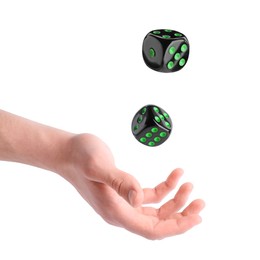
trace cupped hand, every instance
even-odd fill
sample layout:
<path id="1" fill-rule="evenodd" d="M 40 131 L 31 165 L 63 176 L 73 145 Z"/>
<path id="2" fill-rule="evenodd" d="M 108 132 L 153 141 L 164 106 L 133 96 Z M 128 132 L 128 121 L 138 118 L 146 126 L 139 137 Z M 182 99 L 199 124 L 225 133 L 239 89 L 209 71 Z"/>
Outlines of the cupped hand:
<path id="1" fill-rule="evenodd" d="M 111 224 L 125 229 L 136 234 L 152 240 L 165 238 L 171 236 L 181 234 L 185 232 L 201 222 L 201 218 L 199 214 L 204 207 L 204 201 L 199 199 L 193 201 L 185 207 L 192 189 L 192 183 L 185 183 L 180 186 L 174 197 L 158 208 L 146 206 L 149 204 L 153 204 L 161 202 L 176 186 L 183 173 L 182 169 L 176 169 L 170 174 L 166 180 L 158 185 L 154 188 L 141 188 L 137 180 L 131 175 L 121 170 L 116 167 L 112 153 L 106 144 L 96 136 L 88 134 L 83 134 L 72 137 L 69 143 L 67 151 L 67 161 L 66 166 L 60 174 L 70 182 L 97 213 L 107 222 Z"/>

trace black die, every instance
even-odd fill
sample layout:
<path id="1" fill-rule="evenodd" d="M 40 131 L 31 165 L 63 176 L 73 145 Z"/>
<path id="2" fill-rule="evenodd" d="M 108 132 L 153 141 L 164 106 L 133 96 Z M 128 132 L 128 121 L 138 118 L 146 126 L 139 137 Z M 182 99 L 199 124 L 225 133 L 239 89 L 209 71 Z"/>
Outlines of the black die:
<path id="1" fill-rule="evenodd" d="M 170 135 L 172 127 L 172 122 L 170 117 L 167 112 L 158 106 L 152 105 L 148 105 L 141 108 L 135 115 L 132 121 L 132 132 L 136 139 L 141 143 L 148 146 L 152 147 L 157 146 L 163 143 L 167 140 Z"/>
<path id="2" fill-rule="evenodd" d="M 189 43 L 187 38 L 184 34 L 177 31 L 166 29 L 162 29 L 158 30 L 154 30 L 148 33 L 145 37 L 143 43 L 142 51 L 144 60 L 147 66 L 152 69 L 161 72 L 174 72 L 179 70 L 183 68 L 187 62 L 189 54 Z"/>

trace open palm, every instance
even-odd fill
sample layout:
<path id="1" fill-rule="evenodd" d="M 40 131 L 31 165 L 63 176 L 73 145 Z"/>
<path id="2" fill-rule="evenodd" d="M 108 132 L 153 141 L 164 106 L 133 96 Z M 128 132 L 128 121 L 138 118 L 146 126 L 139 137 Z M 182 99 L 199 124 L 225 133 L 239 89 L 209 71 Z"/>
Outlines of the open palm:
<path id="1" fill-rule="evenodd" d="M 153 204 L 161 202 L 169 192 L 174 189 L 183 173 L 182 169 L 177 169 L 172 172 L 165 181 L 161 183 L 154 188 L 146 188 L 142 189 L 136 179 L 131 175 L 116 168 L 112 154 L 109 148 L 98 138 L 92 135 L 84 134 L 73 138 L 70 149 L 70 158 L 73 167 L 68 167 L 69 171 L 62 175 L 71 182 L 81 195 L 105 221 L 113 225 L 124 228 L 134 233 L 150 239 L 161 239 L 183 233 L 201 222 L 200 212 L 204 206 L 204 202 L 199 199 L 192 202 L 186 207 L 184 207 L 192 190 L 192 183 L 187 183 L 181 185 L 174 197 L 158 208 L 146 206 L 149 204 Z"/>

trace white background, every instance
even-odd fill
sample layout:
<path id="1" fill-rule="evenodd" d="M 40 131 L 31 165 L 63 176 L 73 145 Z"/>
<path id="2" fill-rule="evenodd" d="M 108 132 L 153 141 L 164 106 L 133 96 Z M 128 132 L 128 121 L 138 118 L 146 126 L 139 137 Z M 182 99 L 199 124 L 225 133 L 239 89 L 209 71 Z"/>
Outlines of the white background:
<path id="1" fill-rule="evenodd" d="M 221 0 L 215 1 L 198 0 L 176 1 L 104 1 L 11 1 L 0 1 L 0 108 L 45 124 L 76 133 L 89 132 L 100 136 L 112 149 L 118 166 L 136 177 L 144 187 L 152 187 L 165 179 L 172 169 L 180 166 L 186 171 L 182 181 L 190 181 L 195 185 L 191 199 L 203 198 L 207 205 L 202 214 L 203 220 L 202 224 L 182 235 L 159 241 L 150 241 L 104 222 L 78 194 L 72 186 L 54 173 L 24 165 L 0 162 L 0 260 L 15 259 L 117 259 L 169 259 L 256 259 L 260 259 L 259 246 L 260 220 L 259 205 L 260 191 L 259 186 L 260 108 L 259 75 L 260 45 L 259 26 L 260 22 L 258 1 Z M 142 42 L 145 35 L 151 30 L 162 28 L 174 29 L 184 33 L 190 41 L 191 49 L 189 61 L 180 72 L 164 74 L 152 71 L 144 64 L 141 53 Z M 135 140 L 130 129 L 132 117 L 142 106 L 151 103 L 160 106 L 169 113 L 173 121 L 173 131 L 171 137 L 162 146 L 151 148 L 142 145 Z"/>

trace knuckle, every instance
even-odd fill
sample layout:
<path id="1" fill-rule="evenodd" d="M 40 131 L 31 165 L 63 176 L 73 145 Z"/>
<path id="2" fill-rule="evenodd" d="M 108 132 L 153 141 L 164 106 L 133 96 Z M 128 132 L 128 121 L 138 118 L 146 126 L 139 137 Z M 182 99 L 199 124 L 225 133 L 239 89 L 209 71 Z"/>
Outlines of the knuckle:
<path id="1" fill-rule="evenodd" d="M 114 178 L 112 181 L 111 186 L 120 196 L 123 195 L 123 186 L 124 180 L 122 179 Z"/>

